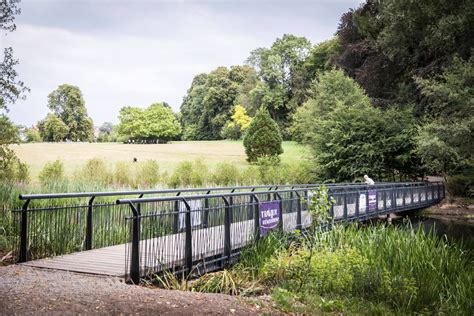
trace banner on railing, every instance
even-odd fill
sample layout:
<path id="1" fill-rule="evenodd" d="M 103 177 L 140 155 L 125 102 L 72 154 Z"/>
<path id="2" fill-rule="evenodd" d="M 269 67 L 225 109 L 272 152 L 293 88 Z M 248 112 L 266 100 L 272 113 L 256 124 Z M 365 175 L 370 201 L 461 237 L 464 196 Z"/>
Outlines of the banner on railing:
<path id="1" fill-rule="evenodd" d="M 190 206 L 191 210 L 191 226 L 193 227 L 201 225 L 201 211 L 202 205 L 200 200 L 191 200 L 187 202 Z M 179 229 L 183 229 L 186 227 L 185 218 L 185 213 L 188 211 L 184 202 L 180 201 L 179 204 Z"/>
<path id="2" fill-rule="evenodd" d="M 367 203 L 366 199 L 367 199 L 365 191 L 363 194 L 362 191 L 359 195 L 359 212 L 362 213 L 366 211 Z"/>
<path id="3" fill-rule="evenodd" d="M 259 204 L 260 214 L 260 235 L 262 236 L 266 235 L 269 231 L 278 227 L 281 209 L 280 211 L 280 203 L 277 201 L 272 201 L 270 202 L 263 202 Z"/>

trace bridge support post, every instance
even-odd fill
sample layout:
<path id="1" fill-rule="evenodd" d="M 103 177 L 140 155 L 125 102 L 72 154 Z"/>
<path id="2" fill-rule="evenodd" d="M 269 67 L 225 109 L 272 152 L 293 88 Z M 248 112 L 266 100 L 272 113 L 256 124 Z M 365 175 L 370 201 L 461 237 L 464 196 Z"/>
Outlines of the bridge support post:
<path id="1" fill-rule="evenodd" d="M 280 212 L 279 213 L 279 221 L 278 228 L 283 231 L 283 202 L 282 198 L 280 194 L 276 192 L 275 194 L 274 192 L 274 198 L 278 200 Z"/>
<path id="2" fill-rule="evenodd" d="M 173 225 L 173 229 L 172 227 L 173 234 L 177 234 L 179 230 L 179 200 L 176 200 L 174 203 L 174 208 Z M 178 192 L 176 196 L 180 196 L 180 192 Z"/>
<path id="3" fill-rule="evenodd" d="M 185 266 L 188 275 L 191 274 L 193 266 L 192 251 L 192 229 L 191 212 L 191 208 L 189 203 L 183 198 L 182 201 L 184 204 L 186 208 L 185 219 L 185 226 L 186 224 L 185 231 Z"/>
<path id="4" fill-rule="evenodd" d="M 27 199 L 29 200 L 26 200 L 22 207 L 21 216 L 20 238 L 19 258 L 18 262 L 25 262 L 28 260 L 27 256 L 28 246 L 28 220 L 27 216 L 28 210 L 28 206 L 31 200 Z"/>
<path id="5" fill-rule="evenodd" d="M 86 223 L 86 231 L 85 248 L 86 250 L 90 250 L 92 249 L 92 245 L 93 225 L 93 202 L 95 198 L 95 196 L 94 196 L 89 199 Z"/>
<path id="6" fill-rule="evenodd" d="M 223 197 L 222 195 L 225 205 L 224 216 L 224 255 L 226 259 L 227 262 L 229 262 L 231 258 L 232 245 L 231 242 L 231 218 L 232 214 L 231 205 L 224 195 Z"/>
<path id="7" fill-rule="evenodd" d="M 302 230 L 302 213 L 301 205 L 302 201 L 301 200 L 301 195 L 298 193 L 300 192 L 295 191 L 295 195 L 297 196 L 298 200 L 297 204 L 296 202 L 297 207 L 296 222 L 296 229 Z"/>
<path id="8" fill-rule="evenodd" d="M 130 275 L 131 281 L 135 284 L 139 284 L 140 278 L 140 251 L 139 247 L 140 241 L 140 219 L 141 215 L 139 209 L 136 208 L 134 204 L 130 202 L 129 204 L 132 210 L 133 215 L 132 224 L 132 245 L 130 263 Z"/>
<path id="9" fill-rule="evenodd" d="M 207 228 L 209 225 L 209 199 L 207 198 L 205 198 L 204 203 L 203 226 L 205 228 Z M 210 194 L 211 191 L 207 191 L 206 195 Z"/>
<path id="10" fill-rule="evenodd" d="M 252 198 L 254 205 L 254 239 L 257 240 L 260 238 L 260 214 L 259 201 L 256 195 L 254 194 L 252 194 Z"/>

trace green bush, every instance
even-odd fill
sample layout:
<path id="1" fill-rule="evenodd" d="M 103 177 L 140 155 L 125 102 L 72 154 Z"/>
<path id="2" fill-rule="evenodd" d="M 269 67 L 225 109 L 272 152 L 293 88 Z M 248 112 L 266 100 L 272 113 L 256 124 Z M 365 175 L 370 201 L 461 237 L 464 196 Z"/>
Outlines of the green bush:
<path id="1" fill-rule="evenodd" d="M 168 180 L 168 186 L 175 188 L 180 187 L 198 187 L 202 186 L 209 181 L 209 172 L 208 167 L 204 164 L 202 160 L 198 159 L 193 162 L 187 161 L 180 162 L 176 167 L 171 175 Z"/>
<path id="2" fill-rule="evenodd" d="M 39 179 L 41 183 L 54 182 L 58 182 L 63 181 L 65 177 L 64 174 L 64 167 L 63 163 L 59 160 L 54 160 L 56 161 L 51 161 L 45 164 L 45 165 L 39 174 Z"/>
<path id="3" fill-rule="evenodd" d="M 474 197 L 474 172 L 470 172 L 470 173 L 455 175 L 448 177 L 447 181 L 447 185 L 448 191 L 451 195 L 455 196 L 464 197 Z"/>
<path id="4" fill-rule="evenodd" d="M 115 165 L 113 177 L 114 184 L 116 184 L 120 186 L 126 186 L 135 187 L 134 175 L 132 171 L 132 168 L 129 162 L 122 161 L 118 161 Z"/>
<path id="5" fill-rule="evenodd" d="M 26 142 L 41 142 L 41 136 L 38 130 L 34 128 L 28 128 L 26 131 Z"/>
<path id="6" fill-rule="evenodd" d="M 152 187 L 156 185 L 160 180 L 159 165 L 155 160 L 147 160 L 147 161 L 139 163 L 138 168 L 136 175 L 136 183 L 144 187 Z"/>
<path id="7" fill-rule="evenodd" d="M 27 165 L 19 160 L 14 151 L 5 145 L 0 145 L 0 181 L 5 182 L 25 182 L 25 183 L 29 181 L 29 169 Z"/>
<path id="8" fill-rule="evenodd" d="M 108 184 L 112 183 L 113 179 L 113 175 L 106 163 L 102 159 L 98 158 L 92 158 L 87 161 L 85 166 L 76 173 L 76 179 L 80 181 L 95 182 L 104 184 Z"/>
<path id="9" fill-rule="evenodd" d="M 224 186 L 237 185 L 239 181 L 240 177 L 239 169 L 233 164 L 229 163 L 219 163 L 214 170 L 211 177 L 213 184 L 220 186 Z"/>
<path id="10" fill-rule="evenodd" d="M 270 116 L 270 115 L 266 109 L 261 108 L 257 112 L 245 134 L 243 142 L 248 162 L 255 162 L 260 157 L 266 156 L 277 157 L 283 153 L 282 142 L 282 138 L 277 124 Z"/>

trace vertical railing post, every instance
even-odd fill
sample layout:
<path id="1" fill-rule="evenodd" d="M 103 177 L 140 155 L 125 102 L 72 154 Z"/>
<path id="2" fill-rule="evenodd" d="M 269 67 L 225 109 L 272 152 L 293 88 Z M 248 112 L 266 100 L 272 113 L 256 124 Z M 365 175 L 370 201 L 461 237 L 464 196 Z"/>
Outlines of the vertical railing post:
<path id="1" fill-rule="evenodd" d="M 28 219 L 27 215 L 28 211 L 28 206 L 31 200 L 27 199 L 29 200 L 26 200 L 22 207 L 21 218 L 20 237 L 20 241 L 19 258 L 18 262 L 25 262 L 29 259 L 27 258 L 28 246 Z"/>
<path id="2" fill-rule="evenodd" d="M 413 185 L 410 185 L 411 202 L 411 205 L 415 204 L 414 203 L 414 198 Z"/>
<path id="3" fill-rule="evenodd" d="M 185 206 L 186 210 L 185 217 L 185 266 L 188 275 L 191 274 L 193 265 L 192 250 L 192 231 L 191 210 L 192 212 L 190 205 L 184 197 L 181 201 L 182 201 Z"/>
<path id="4" fill-rule="evenodd" d="M 231 205 L 224 195 L 222 197 L 223 199 L 225 204 L 224 219 L 224 255 L 226 258 L 227 262 L 229 262 L 231 258 L 232 245 L 231 242 Z"/>
<path id="5" fill-rule="evenodd" d="M 344 220 L 347 220 L 348 215 L 347 202 L 347 193 L 345 188 L 344 191 L 344 197 L 343 214 Z"/>
<path id="6" fill-rule="evenodd" d="M 209 199 L 207 198 L 205 198 L 204 203 L 204 212 L 203 227 L 206 228 L 209 226 Z M 206 195 L 209 195 L 211 191 L 210 190 L 206 192 Z"/>
<path id="7" fill-rule="evenodd" d="M 360 192 L 358 189 L 356 192 L 357 197 L 356 195 L 355 204 L 355 212 L 356 218 L 359 218 L 360 214 L 359 207 L 360 209 L 359 202 L 360 196 Z"/>
<path id="8" fill-rule="evenodd" d="M 431 185 L 431 199 L 433 202 L 434 198 L 434 190 L 435 192 L 434 187 L 431 183 L 430 187 Z"/>
<path id="9" fill-rule="evenodd" d="M 301 195 L 298 193 L 300 192 L 295 191 L 295 195 L 297 196 L 298 200 L 297 204 L 296 202 L 297 207 L 296 222 L 296 229 L 302 230 L 302 210 L 301 205 L 302 201 L 301 200 Z"/>
<path id="10" fill-rule="evenodd" d="M 140 225 L 141 215 L 139 209 L 136 208 L 134 204 L 130 202 L 129 204 L 131 208 L 133 214 L 132 225 L 132 245 L 130 263 L 130 278 L 134 284 L 139 284 L 140 278 Z"/>
<path id="11" fill-rule="evenodd" d="M 402 187 L 403 199 L 403 207 L 407 206 L 406 205 L 406 190 L 405 186 Z"/>
<path id="12" fill-rule="evenodd" d="M 93 229 L 93 204 L 95 197 L 96 196 L 92 196 L 89 200 L 88 204 L 88 208 L 86 222 L 86 231 L 85 248 L 86 250 L 90 250 L 92 249 Z"/>
<path id="13" fill-rule="evenodd" d="M 281 230 L 283 230 L 283 201 L 281 195 L 277 192 L 274 193 L 274 198 L 277 199 L 278 199 L 280 212 L 279 213 L 279 221 L 278 228 Z"/>
<path id="14" fill-rule="evenodd" d="M 366 207 L 365 214 L 368 216 L 369 214 L 369 188 L 370 187 L 366 186 Z M 369 218 L 369 217 L 365 217 L 368 218 Z"/>
<path id="15" fill-rule="evenodd" d="M 177 234 L 179 230 L 179 200 L 176 200 L 174 203 L 174 208 L 173 225 L 173 229 L 172 227 L 173 234 Z M 179 196 L 181 192 L 178 192 L 176 196 Z"/>
<path id="16" fill-rule="evenodd" d="M 387 209 L 386 191 L 385 187 L 384 189 L 383 187 L 383 205 L 384 213 L 386 213 Z"/>
<path id="17" fill-rule="evenodd" d="M 251 195 L 254 205 L 253 210 L 254 208 L 254 239 L 257 240 L 260 238 L 260 216 L 259 201 L 256 195 L 254 194 Z"/>

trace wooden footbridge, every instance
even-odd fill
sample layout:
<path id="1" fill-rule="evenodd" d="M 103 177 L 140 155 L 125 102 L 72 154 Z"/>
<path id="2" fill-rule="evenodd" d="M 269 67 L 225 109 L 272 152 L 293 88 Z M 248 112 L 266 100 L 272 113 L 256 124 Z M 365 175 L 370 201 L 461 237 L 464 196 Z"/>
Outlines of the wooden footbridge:
<path id="1" fill-rule="evenodd" d="M 197 274 L 216 269 L 236 260 L 242 248 L 274 229 L 289 231 L 306 228 L 312 223 L 308 210 L 313 192 L 319 185 L 308 185 L 235 187 L 171 190 L 162 190 L 21 195 L 20 199 L 25 201 L 22 209 L 15 212 L 19 236 L 17 258 L 19 263 L 30 266 L 79 272 L 123 277 L 136 283 L 142 277 L 167 270 Z M 384 183 L 370 186 L 349 184 L 328 185 L 329 194 L 334 202 L 329 215 L 331 222 L 359 221 L 422 208 L 438 203 L 446 195 L 444 186 L 442 182 L 431 183 L 418 182 L 414 183 Z"/>

